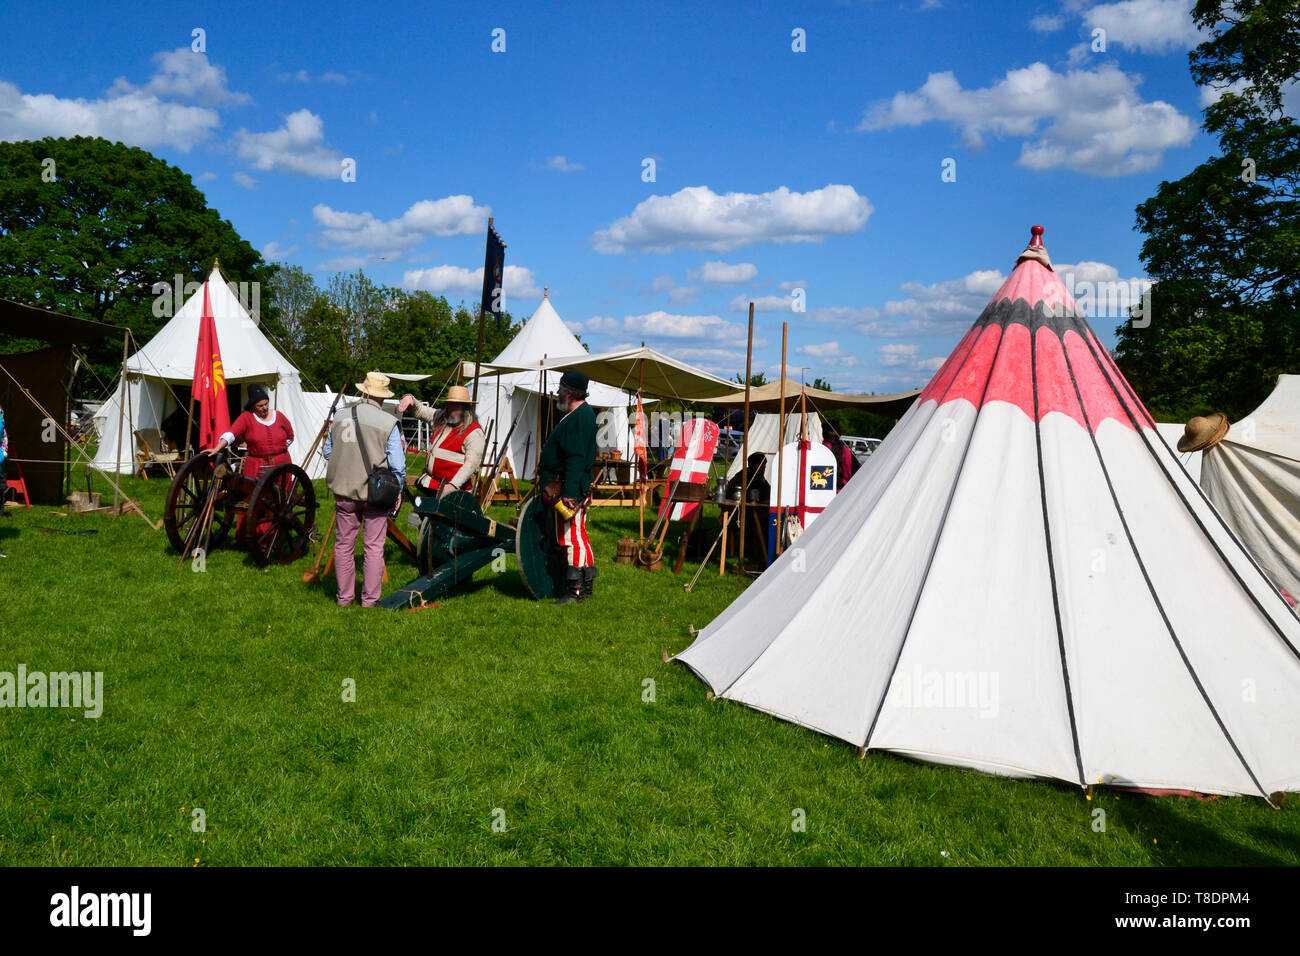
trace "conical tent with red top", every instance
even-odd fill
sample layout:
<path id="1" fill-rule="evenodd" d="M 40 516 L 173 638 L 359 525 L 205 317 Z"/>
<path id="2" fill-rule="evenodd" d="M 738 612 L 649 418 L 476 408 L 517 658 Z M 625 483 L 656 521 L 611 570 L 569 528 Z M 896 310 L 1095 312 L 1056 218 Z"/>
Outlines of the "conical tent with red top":
<path id="1" fill-rule="evenodd" d="M 791 549 L 678 656 L 719 695 L 861 746 L 1000 774 L 1055 778 L 1076 783 L 1263 795 L 1300 787 L 1300 623 L 1175 458 L 1051 265 L 1037 228 L 1011 274 L 935 377 L 855 479 Z"/>

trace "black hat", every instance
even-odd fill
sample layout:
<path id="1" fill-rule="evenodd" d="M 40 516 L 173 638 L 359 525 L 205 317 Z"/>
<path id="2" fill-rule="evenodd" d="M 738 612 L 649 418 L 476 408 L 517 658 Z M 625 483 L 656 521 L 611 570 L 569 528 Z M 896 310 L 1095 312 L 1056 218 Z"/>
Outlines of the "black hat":
<path id="1" fill-rule="evenodd" d="M 586 374 L 575 370 L 570 370 L 563 373 L 559 385 L 579 397 L 585 398 L 588 392 L 589 378 Z"/>
<path id="2" fill-rule="evenodd" d="M 248 387 L 248 399 L 244 407 L 245 410 L 250 410 L 259 402 L 263 400 L 269 400 L 269 392 L 265 387 L 259 384 L 253 384 Z"/>

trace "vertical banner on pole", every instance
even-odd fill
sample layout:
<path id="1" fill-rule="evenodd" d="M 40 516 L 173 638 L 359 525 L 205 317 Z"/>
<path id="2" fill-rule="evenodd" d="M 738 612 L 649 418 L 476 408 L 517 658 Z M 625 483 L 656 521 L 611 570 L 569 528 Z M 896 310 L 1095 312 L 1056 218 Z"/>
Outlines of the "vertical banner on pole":
<path id="1" fill-rule="evenodd" d="M 477 404 L 478 385 L 484 338 L 484 325 L 486 317 L 489 313 L 496 315 L 498 333 L 501 331 L 501 317 L 504 307 L 504 293 L 503 288 L 505 245 L 494 228 L 494 219 L 490 216 L 488 223 L 482 290 L 478 328 L 472 400 Z"/>

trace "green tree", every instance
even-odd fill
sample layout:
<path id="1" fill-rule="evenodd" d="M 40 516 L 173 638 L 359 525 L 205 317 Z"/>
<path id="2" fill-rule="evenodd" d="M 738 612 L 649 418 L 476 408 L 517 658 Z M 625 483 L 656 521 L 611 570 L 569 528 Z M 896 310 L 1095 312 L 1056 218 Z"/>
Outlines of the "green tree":
<path id="1" fill-rule="evenodd" d="M 750 383 L 751 387 L 759 387 L 767 384 L 767 379 L 765 373 L 759 372 L 751 374 Z M 744 373 L 737 372 L 732 380 L 742 387 L 745 385 Z"/>
<path id="2" fill-rule="evenodd" d="M 1157 417 L 1178 420 L 1216 409 L 1236 419 L 1251 411 L 1272 389 L 1279 372 L 1300 370 L 1300 125 L 1282 112 L 1284 88 L 1300 76 L 1300 5 L 1294 0 L 1201 0 L 1192 11 L 1195 19 L 1211 36 L 1189 55 L 1194 79 L 1223 94 L 1205 110 L 1204 129 L 1218 136 L 1221 152 L 1175 182 L 1162 182 L 1155 195 L 1137 207 L 1137 228 L 1146 236 L 1140 255 L 1155 283 L 1148 322 L 1127 322 L 1117 330 L 1116 361 Z"/>
<path id="3" fill-rule="evenodd" d="M 188 174 L 141 149 L 89 136 L 0 143 L 0 296 L 127 328 L 143 343 L 167 321 L 168 315 L 155 315 L 156 283 L 203 281 L 217 258 L 228 281 L 267 283 L 275 271 L 206 200 Z M 110 340 L 87 347 L 88 357 L 102 378 L 111 380 L 120 361 L 121 343 Z M 23 344 L 0 342 L 0 352 Z"/>

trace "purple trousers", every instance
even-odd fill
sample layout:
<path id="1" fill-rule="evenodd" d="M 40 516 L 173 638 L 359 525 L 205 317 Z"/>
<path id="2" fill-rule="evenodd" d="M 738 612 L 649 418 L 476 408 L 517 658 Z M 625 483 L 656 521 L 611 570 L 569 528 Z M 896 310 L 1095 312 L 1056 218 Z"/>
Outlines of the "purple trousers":
<path id="1" fill-rule="evenodd" d="M 336 498 L 336 522 L 334 558 L 334 570 L 337 583 L 337 603 L 341 606 L 351 605 L 355 596 L 355 563 L 354 550 L 356 536 L 364 521 L 363 540 L 364 560 L 362 598 L 362 607 L 373 607 L 381 598 L 384 567 L 383 551 L 386 538 L 388 509 L 373 508 L 359 500 Z"/>

